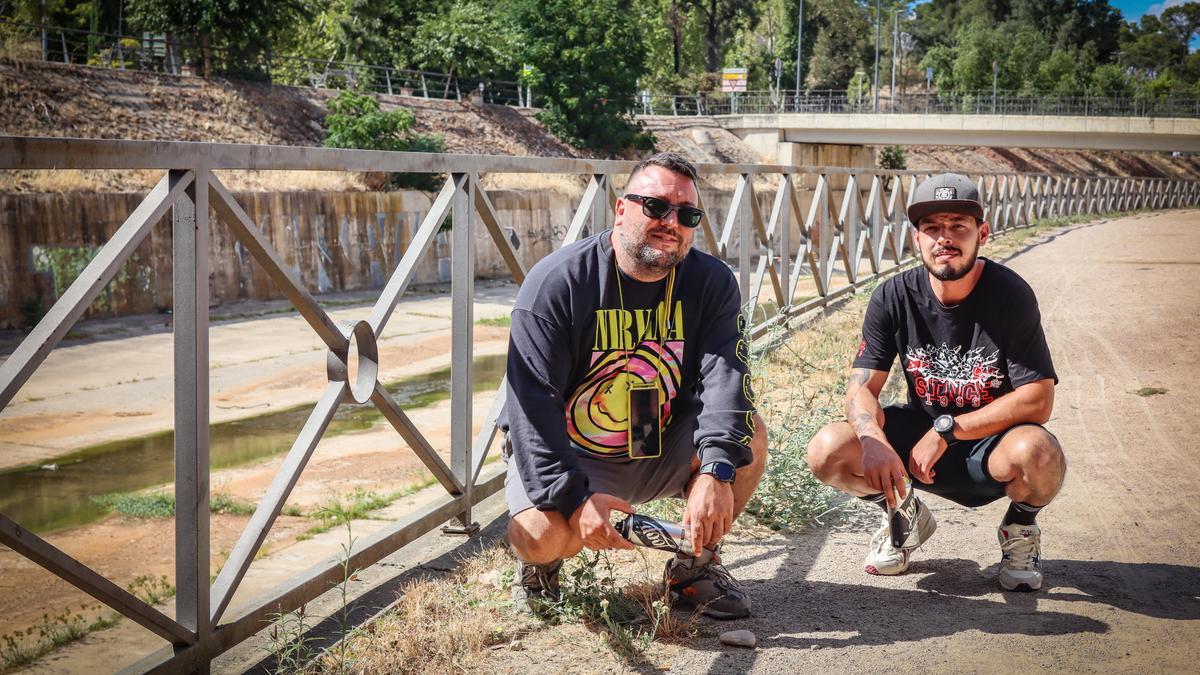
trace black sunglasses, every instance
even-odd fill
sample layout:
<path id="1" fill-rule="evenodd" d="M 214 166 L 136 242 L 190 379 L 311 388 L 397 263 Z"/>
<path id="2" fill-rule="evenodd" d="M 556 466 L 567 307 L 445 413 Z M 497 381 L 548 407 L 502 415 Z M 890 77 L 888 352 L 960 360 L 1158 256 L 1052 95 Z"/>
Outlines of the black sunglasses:
<path id="1" fill-rule="evenodd" d="M 689 228 L 694 228 L 699 225 L 704 215 L 702 210 L 694 207 L 682 205 L 674 205 L 660 198 L 650 197 L 633 194 L 625 194 L 624 199 L 641 203 L 643 214 L 649 218 L 661 220 L 666 218 L 672 210 L 676 211 L 678 223 Z"/>

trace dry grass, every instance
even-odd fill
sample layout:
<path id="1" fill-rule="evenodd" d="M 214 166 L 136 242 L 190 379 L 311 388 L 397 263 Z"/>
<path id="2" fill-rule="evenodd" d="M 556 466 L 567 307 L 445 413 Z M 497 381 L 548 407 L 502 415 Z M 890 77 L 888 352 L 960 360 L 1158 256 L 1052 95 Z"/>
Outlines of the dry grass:
<path id="1" fill-rule="evenodd" d="M 572 174 L 491 173 L 482 176 L 480 181 L 485 190 L 546 190 L 560 193 L 577 199 L 582 196 L 587 184 L 587 176 Z"/>
<path id="2" fill-rule="evenodd" d="M 533 629 L 536 622 L 515 613 L 511 608 L 507 589 L 516 563 L 505 547 L 493 547 L 465 561 L 457 571 L 445 578 L 414 582 L 406 586 L 396 604 L 384 616 L 348 638 L 345 663 L 340 662 L 338 650 L 328 653 L 310 668 L 310 672 L 403 673 L 433 672 L 442 673 L 477 670 L 483 666 L 489 647 L 510 642 Z"/>

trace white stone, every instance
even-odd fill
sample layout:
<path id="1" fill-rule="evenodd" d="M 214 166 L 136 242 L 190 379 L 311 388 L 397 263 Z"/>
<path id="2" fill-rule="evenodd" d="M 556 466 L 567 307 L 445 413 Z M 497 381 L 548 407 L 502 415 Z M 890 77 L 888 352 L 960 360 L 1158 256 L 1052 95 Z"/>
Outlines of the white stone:
<path id="1" fill-rule="evenodd" d="M 743 630 L 735 630 L 722 633 L 719 638 L 722 643 L 729 645 L 751 648 L 755 647 L 757 641 L 754 633 L 749 630 L 741 629 Z"/>

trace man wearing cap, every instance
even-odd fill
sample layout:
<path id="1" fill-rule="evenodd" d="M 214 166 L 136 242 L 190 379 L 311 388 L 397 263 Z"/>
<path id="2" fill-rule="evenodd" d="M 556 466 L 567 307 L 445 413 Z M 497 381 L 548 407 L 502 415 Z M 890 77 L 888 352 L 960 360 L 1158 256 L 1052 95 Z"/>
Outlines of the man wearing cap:
<path id="1" fill-rule="evenodd" d="M 1008 496 L 1010 504 L 998 529 L 1001 557 L 998 581 L 1005 590 L 1037 591 L 1041 586 L 1040 530 L 1034 518 L 1057 495 L 1067 467 L 1057 439 L 1041 425 L 1051 417 L 1056 379 L 1034 292 L 1013 270 L 978 255 L 990 232 L 975 184 L 962 175 L 941 173 L 919 184 L 907 212 L 923 265 L 903 272 L 881 284 L 871 297 L 847 387 L 846 420 L 829 424 L 809 444 L 808 460 L 816 478 L 884 509 L 884 524 L 873 536 L 864 567 L 869 574 L 896 575 L 908 569 L 910 553 L 932 535 L 937 524 L 927 506 L 910 491 L 910 485 L 971 508 Z M 883 407 L 878 397 L 897 355 L 908 384 L 908 403 Z"/>
<path id="2" fill-rule="evenodd" d="M 512 314 L 507 371 L 507 401 L 499 425 L 506 430 L 509 466 L 505 489 L 511 519 L 507 537 L 521 563 L 513 587 L 515 601 L 535 611 L 557 598 L 561 562 L 583 549 L 633 548 L 609 522 L 615 511 L 633 513 L 632 505 L 667 497 L 686 498 L 683 521 L 691 530 L 691 546 L 667 562 L 665 577 L 672 599 L 720 620 L 745 617 L 751 612 L 749 598 L 720 562 L 719 543 L 754 492 L 766 464 L 766 430 L 753 405 L 745 327 L 736 280 L 724 262 L 691 247 L 694 229 L 700 222 L 695 166 L 678 155 L 662 152 L 636 164 L 615 207 L 614 228 L 561 248 L 533 266 L 520 290 Z"/>

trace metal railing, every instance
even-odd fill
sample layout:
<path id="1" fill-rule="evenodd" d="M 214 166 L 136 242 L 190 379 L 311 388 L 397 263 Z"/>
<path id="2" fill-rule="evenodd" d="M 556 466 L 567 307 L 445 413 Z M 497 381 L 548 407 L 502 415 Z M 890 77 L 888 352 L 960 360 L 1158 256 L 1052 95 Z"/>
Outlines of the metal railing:
<path id="1" fill-rule="evenodd" d="M 1087 95 L 1029 94 L 983 91 L 964 95 L 928 93 L 900 94 L 893 96 L 879 96 L 877 112 L 869 91 L 860 96 L 850 96 L 844 91 L 755 91 L 740 93 L 700 93 L 692 95 L 641 95 L 635 113 L 643 115 L 711 115 L 788 113 L 927 114 L 1146 117 L 1200 118 L 1200 96 L 1177 94 L 1160 97 L 1112 97 Z"/>
<path id="2" fill-rule="evenodd" d="M 235 49 L 215 44 L 207 46 L 194 41 L 148 33 L 138 36 L 12 22 L 0 20 L 4 39 L 15 42 L 6 49 L 12 57 L 69 64 L 190 76 L 195 75 L 268 82 L 272 84 L 323 88 L 367 90 L 378 93 L 458 100 L 477 94 L 486 102 L 509 105 L 528 105 L 529 92 L 513 81 L 495 78 L 464 77 L 429 71 L 397 68 L 389 66 Z"/>
<path id="3" fill-rule="evenodd" d="M 612 225 L 617 176 L 628 172 L 633 162 L 555 158 L 498 157 L 198 143 L 0 137 L 0 170 L 71 169 L 164 170 L 162 178 L 0 368 L 0 410 L 4 409 L 155 225 L 169 215 L 173 243 L 175 523 L 176 613 L 172 617 L 149 605 L 1 513 L 0 542 L 166 640 L 169 646 L 129 667 L 134 671 L 172 672 L 206 670 L 214 658 L 268 626 L 272 618 L 294 610 L 342 581 L 344 569 L 362 569 L 452 519 L 459 532 L 473 533 L 472 507 L 503 487 L 504 467 L 484 467 L 496 441 L 496 419 L 506 396 L 503 382 L 478 436 L 471 432 L 474 268 L 476 232 L 482 226 L 519 285 L 527 271 L 478 176 L 484 173 L 549 173 L 587 176 L 588 184 L 562 241 L 563 245 Z M 904 211 L 920 173 L 790 166 L 700 165 L 703 177 L 725 176 L 737 185 L 708 211 L 725 213 L 719 224 L 704 218 L 697 240 L 714 255 L 733 263 L 755 337 L 900 268 L 912 259 L 911 238 Z M 216 579 L 210 584 L 209 339 L 209 232 L 215 225 L 226 227 L 280 288 L 327 349 L 326 386 Z M 213 172 L 224 169 L 362 171 L 447 173 L 447 178 L 371 310 L 353 324 L 335 324 Z M 340 404 L 372 402 L 445 491 L 438 499 L 351 546 L 343 559 L 324 560 L 246 609 L 230 612 L 230 602 Z M 379 380 L 377 341 L 446 217 L 452 217 L 451 458 L 447 464 Z M 1023 174 L 976 175 L 989 219 L 1000 232 L 1051 216 L 1194 206 L 1200 203 L 1200 185 L 1197 181 Z M 357 343 L 357 375 L 351 379 L 350 344 Z"/>

